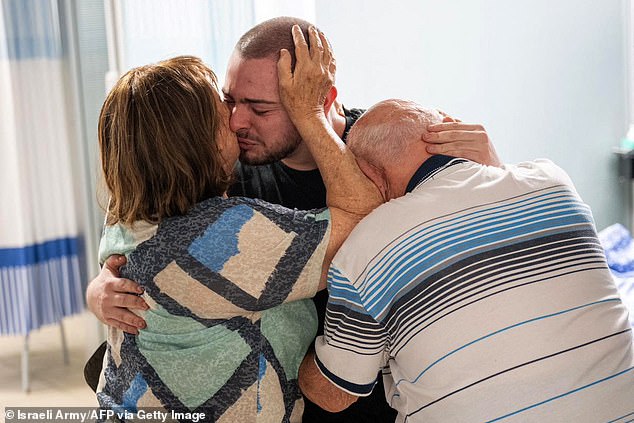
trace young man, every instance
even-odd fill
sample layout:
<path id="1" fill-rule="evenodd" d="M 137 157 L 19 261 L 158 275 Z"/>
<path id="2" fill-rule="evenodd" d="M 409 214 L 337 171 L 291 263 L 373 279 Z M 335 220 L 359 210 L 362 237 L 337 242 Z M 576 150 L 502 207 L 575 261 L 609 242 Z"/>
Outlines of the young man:
<path id="1" fill-rule="evenodd" d="M 229 190 L 230 195 L 257 198 L 288 207 L 303 210 L 325 207 L 326 191 L 315 162 L 281 104 L 278 89 L 277 64 L 280 48 L 294 52 L 291 28 L 297 23 L 306 35 L 310 23 L 299 19 L 283 17 L 263 22 L 250 30 L 240 38 L 230 59 L 223 89 L 225 101 L 231 112 L 230 127 L 237 134 L 241 152 L 235 185 Z M 128 309 L 144 309 L 146 304 L 136 295 L 140 288 L 131 281 L 119 279 L 117 269 L 122 263 L 113 258 L 107 261 L 102 271 L 90 284 L 87 291 L 87 300 L 89 307 L 101 321 L 131 333 L 138 333 L 138 329 L 144 327 L 144 322 Z M 457 123 L 451 131 L 443 131 L 442 124 L 434 128 L 438 133 L 437 144 L 429 144 L 428 148 L 433 152 L 466 157 L 486 164 L 499 165 L 499 161 L 483 129 L 478 126 Z M 396 413 L 386 404 L 381 388 L 376 396 L 362 401 L 343 413 L 328 413 L 307 402 L 304 417 L 304 422 L 392 422 Z M 333 87 L 328 100 L 334 103 L 326 117 L 336 133 L 345 141 L 348 131 L 364 110 L 344 108 L 336 102 L 337 89 Z M 324 289 L 315 297 L 320 331 L 323 326 L 327 295 Z"/>

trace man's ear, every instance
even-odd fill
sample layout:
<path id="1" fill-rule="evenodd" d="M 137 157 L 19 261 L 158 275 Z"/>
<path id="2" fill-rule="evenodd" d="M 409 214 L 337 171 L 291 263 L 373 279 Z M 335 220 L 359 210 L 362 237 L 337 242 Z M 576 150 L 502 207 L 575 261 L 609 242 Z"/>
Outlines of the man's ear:
<path id="1" fill-rule="evenodd" d="M 324 104 L 324 110 L 327 115 L 331 107 L 335 101 L 337 97 L 338 92 L 335 86 L 332 86 L 329 91 L 326 97 Z"/>

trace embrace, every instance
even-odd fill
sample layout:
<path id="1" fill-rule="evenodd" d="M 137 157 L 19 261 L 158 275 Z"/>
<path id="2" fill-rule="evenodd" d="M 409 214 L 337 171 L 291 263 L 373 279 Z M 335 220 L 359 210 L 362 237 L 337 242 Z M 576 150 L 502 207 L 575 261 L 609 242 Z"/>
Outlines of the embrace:
<path id="1" fill-rule="evenodd" d="M 100 250 L 101 274 L 88 286 L 87 301 L 94 314 L 110 326 L 105 354 L 87 367 L 87 379 L 93 382 L 101 408 L 127 413 L 155 407 L 182 414 L 204 413 L 203 421 L 242 422 L 612 421 L 634 413 L 634 350 L 631 328 L 608 269 L 589 208 L 583 203 L 565 172 L 547 159 L 502 166 L 482 126 L 458 122 L 441 112 L 404 100 L 384 100 L 367 110 L 347 109 L 338 103 L 333 52 L 323 32 L 296 18 L 276 18 L 254 27 L 239 40 L 229 62 L 224 87 L 219 91 L 214 73 L 196 57 L 178 57 L 131 70 L 122 77 L 105 100 L 98 123 L 102 170 L 110 198 Z"/>

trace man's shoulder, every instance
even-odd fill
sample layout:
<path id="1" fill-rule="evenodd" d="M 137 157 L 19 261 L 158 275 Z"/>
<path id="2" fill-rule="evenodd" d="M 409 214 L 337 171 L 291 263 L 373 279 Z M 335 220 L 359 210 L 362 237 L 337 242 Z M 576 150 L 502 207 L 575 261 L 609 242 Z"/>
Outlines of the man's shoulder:
<path id="1" fill-rule="evenodd" d="M 523 162 L 508 167 L 516 173 L 524 173 L 528 176 L 533 177 L 537 177 L 548 178 L 555 182 L 572 186 L 572 182 L 568 174 L 560 167 L 549 159 L 537 159 L 529 161 Z"/>
<path id="2" fill-rule="evenodd" d="M 333 261 L 337 266 L 346 267 L 343 263 L 352 258 L 355 263 L 368 262 L 395 239 L 403 230 L 403 221 L 396 216 L 404 213 L 403 207 L 399 201 L 392 200 L 379 206 L 362 219 L 351 232 L 347 239 L 340 248 Z"/>

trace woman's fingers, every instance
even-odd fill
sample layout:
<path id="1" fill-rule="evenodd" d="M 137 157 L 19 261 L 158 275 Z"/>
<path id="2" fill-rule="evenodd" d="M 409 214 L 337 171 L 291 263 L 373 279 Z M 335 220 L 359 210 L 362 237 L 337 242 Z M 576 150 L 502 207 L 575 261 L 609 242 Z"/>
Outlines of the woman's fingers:
<path id="1" fill-rule="evenodd" d="M 323 32 L 319 31 L 319 37 L 321 41 L 322 46 L 324 47 L 324 51 L 322 59 L 322 63 L 324 64 L 326 68 L 333 78 L 336 70 L 336 63 L 335 59 L 333 55 L 332 48 L 330 44 L 326 38 Z"/>
<path id="2" fill-rule="evenodd" d="M 287 87 L 290 83 L 292 79 L 291 62 L 291 56 L 287 49 L 282 49 L 280 52 L 280 57 L 277 64 L 279 85 L 282 87 Z"/>
<path id="3" fill-rule="evenodd" d="M 297 64 L 303 63 L 309 56 L 310 58 L 308 46 L 304 37 L 303 33 L 298 25 L 294 25 L 292 28 L 292 33 L 295 46 L 295 51 L 297 60 Z"/>
<path id="4" fill-rule="evenodd" d="M 292 34 L 295 45 L 296 59 L 295 69 L 291 72 L 291 61 L 289 52 L 285 50 L 280 50 L 280 57 L 277 64 L 281 102 L 291 117 L 296 114 L 298 120 L 303 116 L 319 113 L 320 109 L 323 113 L 323 106 L 328 92 L 334 81 L 334 74 L 335 66 L 330 47 L 325 37 L 316 28 L 311 26 L 308 30 L 308 40 L 310 44 L 310 49 L 299 26 L 295 25 L 292 29 Z"/>
<path id="5" fill-rule="evenodd" d="M 310 25 L 308 32 L 310 44 L 310 52 L 311 58 L 313 62 L 322 62 L 323 57 L 324 53 L 324 47 L 321 39 L 315 27 Z"/>

